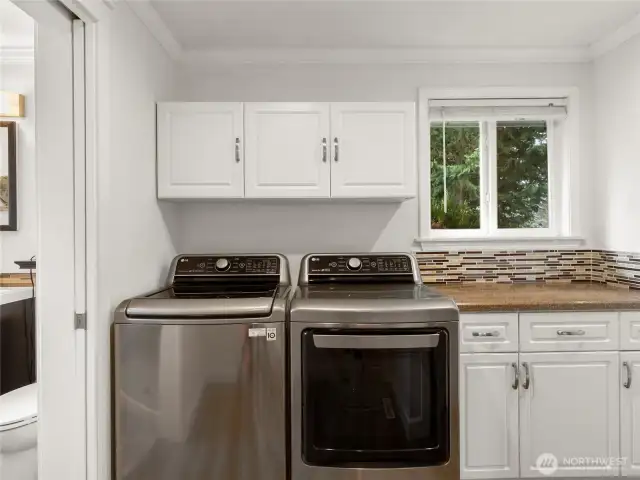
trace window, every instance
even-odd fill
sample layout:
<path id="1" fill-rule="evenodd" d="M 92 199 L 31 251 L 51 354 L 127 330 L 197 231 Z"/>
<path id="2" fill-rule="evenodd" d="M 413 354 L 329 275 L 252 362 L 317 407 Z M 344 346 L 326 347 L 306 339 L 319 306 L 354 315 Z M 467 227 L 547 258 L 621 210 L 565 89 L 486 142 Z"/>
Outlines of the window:
<path id="1" fill-rule="evenodd" d="M 548 176 L 547 121 L 503 121 L 496 124 L 497 210 L 498 228 L 549 228 L 548 193 Z"/>
<path id="2" fill-rule="evenodd" d="M 430 198 L 421 200 L 423 206 L 428 205 L 429 216 L 421 221 L 422 238 L 467 238 L 560 237 L 569 233 L 565 223 L 569 217 L 562 175 L 569 172 L 563 165 L 569 156 L 565 136 L 569 102 L 567 97 L 523 98 L 425 98 L 421 94 L 429 132 L 424 129 L 425 122 L 421 122 L 421 143 L 428 137 L 429 186 Z"/>
<path id="3" fill-rule="evenodd" d="M 431 160 L 430 164 L 431 192 L 431 229 L 480 229 L 480 157 L 481 141 L 480 122 L 432 122 L 431 129 Z"/>

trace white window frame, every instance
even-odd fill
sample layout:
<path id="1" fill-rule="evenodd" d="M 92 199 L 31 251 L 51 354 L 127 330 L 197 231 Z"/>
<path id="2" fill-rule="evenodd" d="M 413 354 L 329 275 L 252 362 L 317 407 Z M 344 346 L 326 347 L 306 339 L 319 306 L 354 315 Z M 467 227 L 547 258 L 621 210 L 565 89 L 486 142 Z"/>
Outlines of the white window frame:
<path id="1" fill-rule="evenodd" d="M 426 250 L 435 248 L 484 247 L 500 248 L 517 247 L 572 247 L 581 245 L 583 241 L 579 235 L 577 190 L 577 180 L 579 147 L 579 104 L 578 91 L 576 87 L 542 88 L 485 87 L 481 88 L 470 88 L 420 89 L 419 96 L 418 146 L 419 152 L 419 237 L 416 241 Z M 567 98 L 567 116 L 559 124 L 556 119 L 541 115 L 527 115 L 527 119 L 547 121 L 550 148 L 548 152 L 549 176 L 549 228 L 539 229 L 497 229 L 497 196 L 492 194 L 496 189 L 496 152 L 488 152 L 489 147 L 495 148 L 496 143 L 488 138 L 496 136 L 495 120 L 489 119 L 480 122 L 481 131 L 488 128 L 488 135 L 482 135 L 486 144 L 481 146 L 481 176 L 480 195 L 481 201 L 489 201 L 489 208 L 481 209 L 481 228 L 476 230 L 441 229 L 431 229 L 430 148 L 430 130 L 432 122 L 438 122 L 441 118 L 430 118 L 429 105 L 432 100 L 453 99 L 496 99 L 502 105 L 515 98 L 520 99 Z M 559 136 L 557 125 L 561 125 L 561 141 L 555 141 Z"/>

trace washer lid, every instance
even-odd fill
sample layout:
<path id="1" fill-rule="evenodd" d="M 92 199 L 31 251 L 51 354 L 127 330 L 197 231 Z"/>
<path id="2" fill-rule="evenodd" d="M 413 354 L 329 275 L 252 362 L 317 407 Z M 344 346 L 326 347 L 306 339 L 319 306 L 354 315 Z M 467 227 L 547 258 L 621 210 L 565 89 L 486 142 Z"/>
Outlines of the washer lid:
<path id="1" fill-rule="evenodd" d="M 0 431 L 12 429 L 35 422 L 37 418 L 38 411 L 37 406 L 37 382 L 20 388 L 0 396 Z"/>
<path id="2" fill-rule="evenodd" d="M 157 298 L 149 297 L 132 299 L 126 308 L 126 313 L 129 318 L 153 318 L 157 319 L 164 318 L 172 319 L 189 318 L 206 318 L 213 319 L 236 318 L 257 318 L 270 316 L 274 301 L 274 296 L 267 297 L 245 298 L 231 298 L 227 297 L 217 298 Z"/>

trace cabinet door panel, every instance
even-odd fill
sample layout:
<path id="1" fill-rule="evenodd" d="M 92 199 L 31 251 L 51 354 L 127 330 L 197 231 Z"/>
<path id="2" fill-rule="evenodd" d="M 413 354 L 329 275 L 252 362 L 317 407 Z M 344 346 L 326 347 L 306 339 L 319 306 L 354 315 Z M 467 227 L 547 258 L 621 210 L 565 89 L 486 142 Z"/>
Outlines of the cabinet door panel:
<path id="1" fill-rule="evenodd" d="M 183 103 L 158 103 L 158 198 L 197 198 L 242 197 L 244 193 L 244 180 L 242 156 L 242 105 L 238 103 Z"/>
<path id="2" fill-rule="evenodd" d="M 415 195 L 416 177 L 415 107 L 413 103 L 333 103 L 331 107 L 332 161 L 331 183 L 332 187 L 332 197 L 410 197 Z"/>
<path id="3" fill-rule="evenodd" d="M 461 354 L 460 359 L 460 397 L 461 479 L 514 478 L 518 477 L 518 390 L 513 388 L 517 371 L 518 353 L 508 354 Z"/>
<path id="4" fill-rule="evenodd" d="M 249 103 L 245 105 L 246 147 L 246 197 L 329 197 L 330 192 L 329 135 L 329 108 L 327 104 L 273 103 Z"/>
<path id="5" fill-rule="evenodd" d="M 521 376 L 523 384 L 520 408 L 520 461 L 522 477 L 545 477 L 537 464 L 541 454 L 553 454 L 558 462 L 558 468 L 552 475 L 558 477 L 597 477 L 617 474 L 618 468 L 608 469 L 579 466 L 579 458 L 604 459 L 619 456 L 619 421 L 618 352 L 578 352 L 572 353 L 536 353 L 520 354 Z M 528 366 L 530 382 L 528 389 L 524 389 L 526 372 Z"/>
<path id="6" fill-rule="evenodd" d="M 621 420 L 621 457 L 625 459 L 621 467 L 622 476 L 629 476 L 640 477 L 640 352 L 623 352 L 621 356 L 621 377 L 620 381 L 621 389 L 621 410 L 620 414 Z"/>

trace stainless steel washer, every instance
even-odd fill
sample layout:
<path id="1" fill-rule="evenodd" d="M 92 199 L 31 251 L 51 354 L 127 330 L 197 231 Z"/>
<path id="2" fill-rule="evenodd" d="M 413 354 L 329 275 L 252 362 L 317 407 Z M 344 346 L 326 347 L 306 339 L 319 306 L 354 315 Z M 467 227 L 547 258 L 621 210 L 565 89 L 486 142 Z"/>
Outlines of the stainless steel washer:
<path id="1" fill-rule="evenodd" d="M 459 480 L 458 357 L 458 309 L 453 301 L 422 285 L 419 268 L 414 257 L 408 254 L 310 254 L 302 260 L 299 285 L 291 305 L 290 322 L 291 390 L 291 480 Z"/>
<path id="2" fill-rule="evenodd" d="M 125 301 L 119 306 L 115 315 L 114 338 L 115 478 L 119 480 L 285 480 L 287 472 L 286 447 L 286 315 L 290 290 L 289 268 L 286 258 L 280 255 L 182 255 L 173 260 L 166 288 L 158 292 Z"/>

